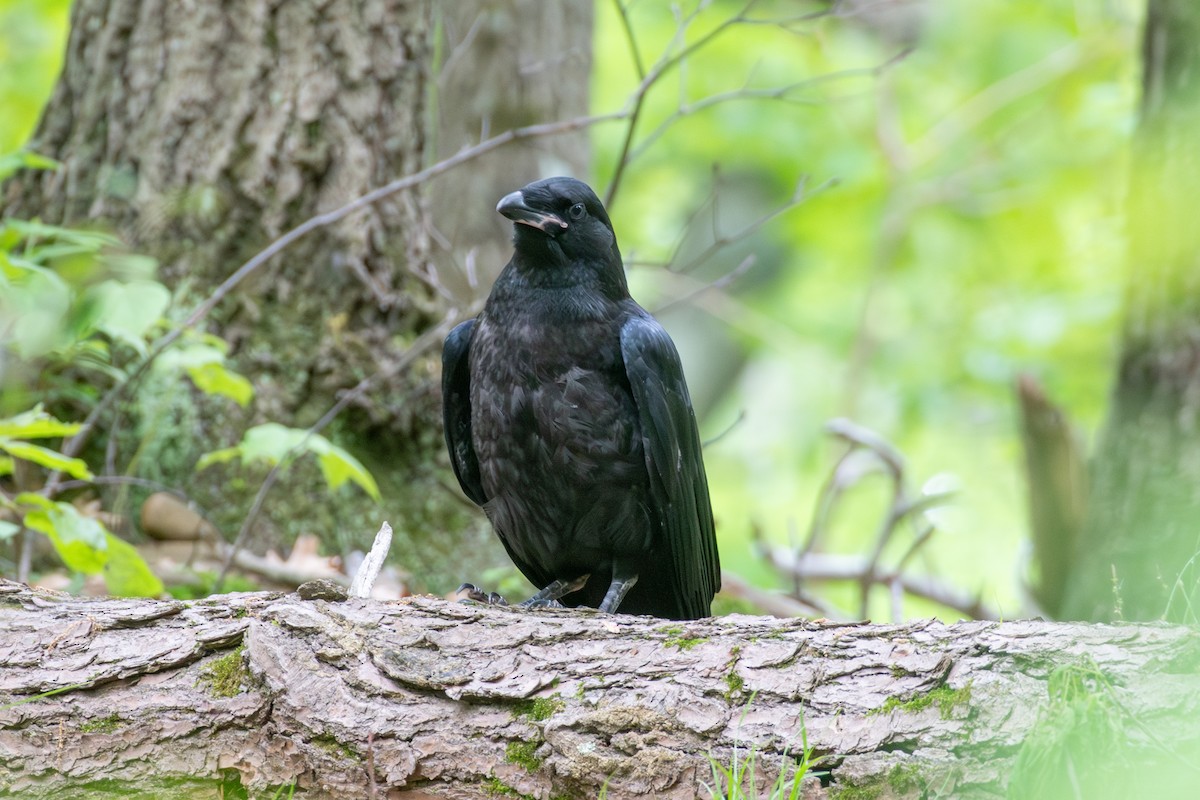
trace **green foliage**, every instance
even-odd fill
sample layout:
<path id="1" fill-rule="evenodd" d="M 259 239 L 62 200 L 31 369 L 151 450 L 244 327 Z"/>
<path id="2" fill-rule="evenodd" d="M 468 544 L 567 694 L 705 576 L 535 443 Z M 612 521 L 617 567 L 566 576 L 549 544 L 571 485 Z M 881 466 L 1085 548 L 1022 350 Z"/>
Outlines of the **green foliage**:
<path id="1" fill-rule="evenodd" d="M 1047 682 L 1047 702 L 1041 707 L 1037 722 L 1021 746 L 1008 779 L 1007 797 L 1035 800 L 1055 800 L 1062 797 L 1084 797 L 1111 800 L 1132 797 L 1192 797 L 1200 770 L 1200 737 L 1191 711 L 1183 704 L 1173 714 L 1174 718 L 1141 718 L 1121 701 L 1122 690 L 1090 658 L 1082 663 L 1057 667 Z M 1162 682 L 1159 692 L 1179 691 L 1175 674 L 1148 675 L 1146 680 Z M 1159 731 L 1171 729 L 1192 734 L 1169 739 L 1160 737 Z"/>
<path id="2" fill-rule="evenodd" d="M 72 423 L 65 423 L 55 419 L 39 406 L 9 419 L 0 420 L 0 449 L 13 458 L 19 458 L 49 469 L 62 471 L 75 478 L 87 480 L 93 477 L 85 462 L 81 459 L 66 456 L 52 449 L 32 444 L 23 440 L 70 436 L 78 433 L 80 425 Z M 0 470 L 0 474 L 11 472 L 11 460 L 6 470 Z"/>
<path id="3" fill-rule="evenodd" d="M 273 466 L 282 462 L 293 453 L 310 453 L 316 456 L 323 475 L 331 490 L 337 490 L 348 481 L 357 485 L 376 501 L 381 500 L 375 480 L 362 464 L 345 450 L 332 444 L 327 438 L 303 429 L 291 428 L 275 423 L 266 423 L 247 430 L 240 444 L 205 454 L 197 465 L 197 469 L 203 469 L 211 465 L 239 459 L 245 462 L 261 461 Z"/>
<path id="4" fill-rule="evenodd" d="M 206 571 L 190 573 L 195 582 L 186 584 L 176 583 L 166 588 L 168 594 L 176 600 L 188 600 L 205 598 L 215 593 L 218 572 Z M 256 591 L 262 589 L 259 584 L 234 572 L 225 577 L 222 583 L 222 593 L 234 593 Z"/>
<path id="5" fill-rule="evenodd" d="M 85 348 L 83 344 L 98 332 L 144 353 L 144 337 L 165 310 L 171 298 L 165 287 L 151 279 L 157 267 L 156 261 L 122 251 L 119 240 L 104 232 L 69 228 L 10 218 L 0 224 L 0 316 L 9 322 L 0 333 L 0 344 L 25 361 L 47 357 L 68 361 L 78 355 L 81 362 L 85 353 L 105 366 L 108 361 L 107 349 Z"/>
<path id="6" fill-rule="evenodd" d="M 197 388 L 208 395 L 225 397 L 245 408 L 253 397 L 253 386 L 247 378 L 229 369 L 225 363 L 228 345 L 223 339 L 207 334 L 196 334 L 186 337 L 183 343 L 165 352 L 157 358 L 154 364 L 155 370 L 161 372 L 181 371 L 187 374 Z"/>
<path id="7" fill-rule="evenodd" d="M 915 474 L 954 473 L 964 488 L 954 508 L 938 509 L 939 532 L 928 568 L 953 577 L 1012 615 L 1022 600 L 1013 569 L 1026 519 L 1012 404 L 1012 380 L 1019 371 L 1033 372 L 1084 426 L 1097 425 L 1106 400 L 1123 273 L 1120 205 L 1137 94 L 1139 0 L 1081 4 L 1070 0 L 980 0 L 912 5 L 913 15 L 834 14 L 784 27 L 763 24 L 730 26 L 673 71 L 648 95 L 634 140 L 635 158 L 610 209 L 626 258 L 636 264 L 666 260 L 678 244 L 685 259 L 785 201 L 800 175 L 837 184 L 776 219 L 743 245 L 690 275 L 633 267 L 629 276 L 636 296 L 652 309 L 728 272 L 747 253 L 758 260 L 730 291 L 710 290 L 661 316 L 678 343 L 709 437 L 743 420 L 705 451 L 724 567 L 760 583 L 775 581 L 749 546 L 755 526 L 778 542 L 810 518 L 830 461 L 820 425 L 833 416 L 847 416 L 882 433 L 905 453 Z M 713 0 L 682 35 L 673 5 L 625 2 L 644 64 L 697 42 L 744 8 L 737 0 Z M 598 113 L 623 108 L 638 80 L 615 1 L 598 2 L 593 107 Z M 835 519 L 831 548 L 852 554 L 866 547 L 887 492 L 864 481 Z M 612 124 L 592 131 L 600 187 L 614 174 L 625 130 Z M 823 11 L 826 4 L 761 4 L 751 13 L 764 18 Z M 689 111 L 644 151 L 640 147 L 683 103 Z M 784 98 L 732 96 L 790 86 Z M 852 608 L 855 588 L 829 599 Z M 875 70 L 911 45 L 911 53 L 882 70 Z M 941 612 L 913 605 L 908 614 Z"/>
<path id="8" fill-rule="evenodd" d="M 41 155 L 24 150 L 0 154 L 0 183 L 19 170 L 24 169 L 45 169 L 52 170 L 57 169 L 61 166 L 57 161 Z"/>
<path id="9" fill-rule="evenodd" d="M 20 412 L 0 421 L 0 477 L 13 473 L 15 459 L 86 482 L 95 476 L 85 460 L 33 441 L 75 436 L 82 425 L 60 420 L 46 411 L 42 403 L 87 410 L 99 399 L 102 388 L 130 378 L 131 366 L 147 356 L 149 341 L 159 327 L 170 302 L 169 290 L 152 278 L 158 266 L 154 260 L 123 250 L 118 239 L 104 232 L 62 227 L 10 218 L 0 223 L 0 369 L 4 382 L 0 411 Z M 108 531 L 98 519 L 81 515 L 73 505 L 25 492 L 14 503 L 22 522 L 0 524 L 0 539 L 12 538 L 22 527 L 44 534 L 68 569 L 83 574 L 103 574 L 109 593 L 130 596 L 158 596 L 164 588 L 134 547 Z M 249 382 L 223 368 L 224 350 L 207 341 L 208 353 L 182 365 L 200 389 L 228 395 L 245 403 Z M 52 167 L 51 163 L 26 155 L 16 160 L 25 166 Z"/>

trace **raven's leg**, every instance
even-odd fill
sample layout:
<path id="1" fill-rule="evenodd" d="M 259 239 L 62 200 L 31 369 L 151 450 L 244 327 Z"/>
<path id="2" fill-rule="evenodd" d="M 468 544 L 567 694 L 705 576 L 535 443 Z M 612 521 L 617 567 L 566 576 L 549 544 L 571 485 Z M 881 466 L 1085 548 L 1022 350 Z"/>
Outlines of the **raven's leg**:
<path id="1" fill-rule="evenodd" d="M 557 579 L 528 599 L 519 604 L 522 607 L 533 608 L 546 607 L 556 605 L 559 598 L 583 588 L 591 575 L 585 574 L 570 581 Z"/>
<path id="2" fill-rule="evenodd" d="M 614 565 L 612 581 L 604 598 L 599 607 L 600 612 L 615 613 L 627 593 L 638 581 L 638 574 L 627 567 Z"/>

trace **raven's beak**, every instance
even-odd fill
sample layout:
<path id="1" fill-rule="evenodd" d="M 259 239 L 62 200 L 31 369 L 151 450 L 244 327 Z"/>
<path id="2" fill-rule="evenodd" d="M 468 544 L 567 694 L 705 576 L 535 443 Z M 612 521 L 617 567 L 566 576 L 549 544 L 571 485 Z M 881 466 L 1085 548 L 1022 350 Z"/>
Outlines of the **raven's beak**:
<path id="1" fill-rule="evenodd" d="M 553 214 L 534 210 L 526 204 L 522 192 L 518 190 L 507 195 L 500 200 L 496 209 L 499 213 L 516 223 L 531 226 L 549 234 L 555 233 L 557 229 L 564 229 L 569 226 L 559 217 Z"/>

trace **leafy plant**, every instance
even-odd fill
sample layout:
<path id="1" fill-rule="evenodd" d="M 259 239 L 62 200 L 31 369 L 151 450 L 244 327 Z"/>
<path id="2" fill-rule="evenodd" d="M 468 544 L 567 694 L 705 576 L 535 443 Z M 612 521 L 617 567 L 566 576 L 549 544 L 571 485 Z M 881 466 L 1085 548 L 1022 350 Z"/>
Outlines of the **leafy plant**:
<path id="1" fill-rule="evenodd" d="M 5 505 L 18 512 L 23 521 L 23 527 L 40 532 L 47 537 L 66 566 L 73 571 L 84 574 L 102 574 L 110 593 L 126 596 L 159 596 L 163 591 L 163 585 L 133 546 L 109 532 L 100 520 L 82 514 L 70 503 L 50 500 L 40 495 L 26 492 L 18 495 L 11 501 L 5 501 Z M 16 534 L 22 526 L 5 523 L 9 535 Z"/>
<path id="2" fill-rule="evenodd" d="M 158 596 L 164 587 L 134 548 L 108 531 L 100 520 L 83 515 L 70 503 L 55 501 L 34 493 L 20 493 L 11 500 L 3 499 L 4 505 L 14 512 L 20 524 L 0 519 L 0 540 L 11 538 L 25 528 L 40 532 L 47 537 L 66 566 L 73 571 L 86 574 L 103 574 L 110 591 L 115 594 L 134 596 Z M 82 459 L 68 457 L 54 449 L 34 444 L 27 440 L 69 436 L 78 432 L 80 425 L 58 421 L 39 406 L 18 416 L 0 421 L 0 450 L 7 454 L 0 461 L 0 475 L 12 473 L 16 458 L 84 480 L 92 479 L 93 474 Z"/>
<path id="3" fill-rule="evenodd" d="M 91 411 L 105 387 L 129 380 L 133 369 L 150 355 L 149 344 L 160 330 L 171 300 L 169 289 L 155 279 L 156 260 L 124 250 L 119 239 L 105 232 L 51 225 L 34 220 L 7 219 L 0 222 L 0 377 L 4 377 L 0 411 L 17 412 L 0 421 L 0 477 L 13 474 L 18 460 L 86 482 L 95 478 L 86 461 L 40 442 L 78 435 L 84 426 L 55 418 L 43 405 Z M 85 574 L 103 574 L 110 592 L 121 595 L 159 595 L 164 589 L 135 548 L 106 529 L 102 522 L 40 492 L 0 496 L 16 521 L 0 520 L 0 540 L 13 538 L 23 529 L 44 534 L 69 570 Z M 227 397 L 244 406 L 252 396 L 250 381 L 225 367 L 226 344 L 215 337 L 192 333 L 155 363 L 155 369 L 187 376 L 202 392 Z M 20 168 L 57 169 L 58 163 L 33 153 L 23 152 L 0 156 L 0 180 Z"/>

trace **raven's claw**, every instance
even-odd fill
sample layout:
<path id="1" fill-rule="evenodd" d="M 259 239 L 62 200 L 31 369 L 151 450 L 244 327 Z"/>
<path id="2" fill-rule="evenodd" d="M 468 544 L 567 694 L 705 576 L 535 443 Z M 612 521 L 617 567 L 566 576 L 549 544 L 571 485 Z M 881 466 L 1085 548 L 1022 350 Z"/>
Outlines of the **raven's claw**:
<path id="1" fill-rule="evenodd" d="M 469 600 L 487 605 L 504 606 L 508 605 L 507 601 L 501 594 L 494 592 L 486 592 L 478 587 L 470 583 L 463 583 L 455 593 L 461 595 L 460 600 Z"/>

